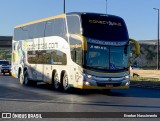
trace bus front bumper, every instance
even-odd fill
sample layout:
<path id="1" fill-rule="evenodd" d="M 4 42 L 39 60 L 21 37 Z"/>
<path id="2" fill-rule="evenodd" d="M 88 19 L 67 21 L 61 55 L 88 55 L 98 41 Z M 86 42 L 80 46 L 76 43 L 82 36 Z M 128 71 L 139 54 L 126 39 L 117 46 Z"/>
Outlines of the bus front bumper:
<path id="1" fill-rule="evenodd" d="M 130 86 L 125 86 L 111 87 L 106 87 L 92 86 L 82 85 L 78 85 L 77 88 L 84 89 L 128 89 L 129 87 Z"/>
<path id="2" fill-rule="evenodd" d="M 84 75 L 84 78 L 83 85 L 77 85 L 77 88 L 84 89 L 128 89 L 130 84 L 130 76 L 128 75 L 123 77 L 111 78 L 105 77 L 105 78 L 90 76 L 92 75 Z"/>

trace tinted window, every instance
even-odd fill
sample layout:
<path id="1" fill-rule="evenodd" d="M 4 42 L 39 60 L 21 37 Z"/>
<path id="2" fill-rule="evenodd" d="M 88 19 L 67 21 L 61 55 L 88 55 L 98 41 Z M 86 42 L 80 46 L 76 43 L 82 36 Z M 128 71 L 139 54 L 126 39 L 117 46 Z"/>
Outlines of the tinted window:
<path id="1" fill-rule="evenodd" d="M 54 23 L 53 25 L 53 20 L 49 21 L 46 23 L 46 25 L 45 36 L 52 36 L 54 32 L 52 31 L 54 30 L 53 27 Z"/>
<path id="2" fill-rule="evenodd" d="M 65 33 L 65 26 L 64 22 L 65 24 L 64 19 L 55 19 L 54 22 L 54 29 L 53 27 L 54 31 L 53 35 L 56 36 L 63 36 Z"/>
<path id="3" fill-rule="evenodd" d="M 89 42 L 88 47 L 88 51 L 86 53 L 86 61 L 85 65 L 91 68 L 107 70 L 117 70 L 126 69 L 129 65 L 128 66 L 129 52 L 130 54 L 129 46 L 106 46 L 94 44 L 90 44 Z"/>
<path id="4" fill-rule="evenodd" d="M 59 19 L 57 19 L 49 21 L 46 23 L 45 36 L 58 36 L 65 37 L 66 33 L 66 31 L 65 20 L 61 18 Z"/>
<path id="5" fill-rule="evenodd" d="M 0 61 L 0 65 L 9 65 L 9 61 Z"/>
<path id="6" fill-rule="evenodd" d="M 70 41 L 71 55 L 72 60 L 78 64 L 81 65 L 82 63 L 82 42 L 79 40 L 73 39 L 75 38 L 70 37 L 69 39 Z"/>
<path id="7" fill-rule="evenodd" d="M 67 18 L 68 32 L 71 34 L 77 34 L 81 33 L 80 28 L 81 28 L 80 25 L 80 20 L 79 16 L 72 15 L 68 15 Z"/>
<path id="8" fill-rule="evenodd" d="M 29 38 L 28 34 L 29 36 L 28 29 L 27 27 L 19 27 L 21 28 L 16 28 L 14 31 L 14 40 L 24 40 Z"/>
<path id="9" fill-rule="evenodd" d="M 82 65 L 82 44 L 81 40 L 76 39 L 75 35 L 73 34 L 81 34 L 81 29 L 80 20 L 79 16 L 75 15 L 68 15 L 67 17 L 68 33 L 70 34 L 69 39 L 71 51 L 71 57 L 74 62 L 80 65 Z"/>
<path id="10" fill-rule="evenodd" d="M 15 29 L 14 34 L 14 39 L 17 40 L 22 40 L 36 38 L 44 37 L 45 22 L 41 22 L 39 23 L 33 24 L 26 26 L 18 28 Z"/>
<path id="11" fill-rule="evenodd" d="M 18 28 L 17 27 L 14 31 L 14 40 L 23 40 L 27 39 L 38 38 L 46 36 L 60 36 L 64 38 L 65 38 L 66 34 L 66 31 L 65 20 L 61 18 L 60 19 L 56 19 L 48 21 L 38 23 Z"/>
<path id="12" fill-rule="evenodd" d="M 40 50 L 36 51 L 28 51 L 28 62 L 31 64 L 47 64 L 62 65 L 66 65 L 67 63 L 67 61 L 66 54 L 60 51 L 56 50 Z"/>
<path id="13" fill-rule="evenodd" d="M 40 22 L 42 23 L 39 23 L 31 25 L 28 26 L 29 39 L 36 38 L 44 37 L 44 36 L 45 22 Z"/>

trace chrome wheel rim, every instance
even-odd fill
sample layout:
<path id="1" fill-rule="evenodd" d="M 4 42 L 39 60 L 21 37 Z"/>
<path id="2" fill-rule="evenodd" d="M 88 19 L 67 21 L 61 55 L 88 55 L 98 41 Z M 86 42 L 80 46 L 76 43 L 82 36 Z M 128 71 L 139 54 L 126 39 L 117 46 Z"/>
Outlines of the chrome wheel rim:
<path id="1" fill-rule="evenodd" d="M 22 73 L 21 71 L 19 79 L 21 84 L 25 83 L 24 82 L 24 75 Z"/>
<path id="2" fill-rule="evenodd" d="M 66 91 L 68 88 L 68 77 L 66 75 L 63 80 L 63 86 Z"/>
<path id="3" fill-rule="evenodd" d="M 54 81 L 54 86 L 56 90 L 57 88 L 58 90 L 59 86 L 58 74 L 55 74 Z"/>

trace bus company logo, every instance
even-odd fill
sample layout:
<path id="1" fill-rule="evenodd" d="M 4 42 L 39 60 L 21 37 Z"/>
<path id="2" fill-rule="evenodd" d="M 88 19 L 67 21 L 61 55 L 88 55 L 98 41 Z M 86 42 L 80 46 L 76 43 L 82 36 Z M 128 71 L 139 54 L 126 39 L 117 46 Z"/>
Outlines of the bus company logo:
<path id="1" fill-rule="evenodd" d="M 11 113 L 2 113 L 2 118 L 9 119 L 11 118 Z"/>
<path id="2" fill-rule="evenodd" d="M 108 21 L 98 20 L 89 20 L 89 23 L 96 24 L 102 24 L 106 25 L 106 24 L 110 26 L 122 26 L 122 24 L 117 22 Z"/>
<path id="3" fill-rule="evenodd" d="M 107 80 L 110 82 L 113 80 L 110 78 Z"/>
<path id="4" fill-rule="evenodd" d="M 95 20 L 89 20 L 89 23 L 98 24 L 107 24 L 107 21 Z"/>

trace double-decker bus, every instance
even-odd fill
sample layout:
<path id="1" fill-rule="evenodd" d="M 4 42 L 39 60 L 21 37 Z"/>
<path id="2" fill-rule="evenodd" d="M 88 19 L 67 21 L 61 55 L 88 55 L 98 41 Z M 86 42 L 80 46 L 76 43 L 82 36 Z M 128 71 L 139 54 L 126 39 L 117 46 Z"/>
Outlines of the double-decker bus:
<path id="1" fill-rule="evenodd" d="M 27 85 L 32 83 L 43 82 L 47 83 L 52 84 L 53 88 L 56 89 L 62 88 L 66 91 L 72 87 L 76 88 L 85 89 L 111 89 L 128 88 L 130 83 L 130 40 L 135 43 L 136 49 L 136 54 L 139 54 L 139 44 L 135 41 L 133 39 L 129 39 L 129 37 L 126 25 L 124 21 L 121 17 L 110 15 L 94 13 L 75 13 L 68 13 L 55 16 L 35 21 L 20 25 L 15 27 L 14 32 L 14 38 L 12 42 L 12 75 L 17 78 L 19 78 L 20 83 L 23 85 Z"/>

